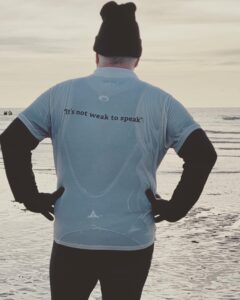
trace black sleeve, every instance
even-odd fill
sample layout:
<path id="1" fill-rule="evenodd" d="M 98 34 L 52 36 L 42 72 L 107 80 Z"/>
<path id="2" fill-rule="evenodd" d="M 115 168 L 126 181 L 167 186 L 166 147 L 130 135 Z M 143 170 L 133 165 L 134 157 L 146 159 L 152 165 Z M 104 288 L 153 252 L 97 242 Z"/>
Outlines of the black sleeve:
<path id="1" fill-rule="evenodd" d="M 202 193 L 204 186 L 211 171 L 217 159 L 217 155 L 215 150 L 212 144 L 208 138 L 205 132 L 201 129 L 197 129 L 191 133 L 182 146 L 178 152 L 178 155 L 184 160 L 182 176 L 176 188 L 173 193 L 172 197 L 170 201 L 171 212 L 171 216 L 169 221 L 176 221 L 184 217 L 197 201 Z"/>
<path id="2" fill-rule="evenodd" d="M 1 147 L 5 169 L 8 181 L 14 197 L 17 202 L 24 203 L 28 199 L 35 196 L 38 192 L 37 186 L 35 181 L 35 177 L 32 168 L 31 155 L 31 150 L 35 149 L 39 143 L 39 142 L 31 133 L 27 128 L 21 121 L 20 119 L 16 118 L 7 128 L 0 136 Z"/>

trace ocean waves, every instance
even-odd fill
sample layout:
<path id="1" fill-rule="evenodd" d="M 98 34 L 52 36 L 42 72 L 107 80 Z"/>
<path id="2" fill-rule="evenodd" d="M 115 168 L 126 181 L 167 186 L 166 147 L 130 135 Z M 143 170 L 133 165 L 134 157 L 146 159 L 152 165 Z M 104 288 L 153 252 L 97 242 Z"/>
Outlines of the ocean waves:
<path id="1" fill-rule="evenodd" d="M 240 141 L 225 140 L 216 140 L 218 141 L 214 140 L 211 140 L 211 142 L 215 144 L 220 144 L 218 143 L 223 144 L 240 144 Z"/>
<path id="2" fill-rule="evenodd" d="M 237 116 L 222 116 L 223 121 L 224 120 L 231 121 L 240 120 L 240 116 L 239 115 Z"/>
<path id="3" fill-rule="evenodd" d="M 240 134 L 240 131 L 230 131 L 216 130 L 207 130 L 209 129 L 205 130 L 207 133 L 220 134 Z"/>

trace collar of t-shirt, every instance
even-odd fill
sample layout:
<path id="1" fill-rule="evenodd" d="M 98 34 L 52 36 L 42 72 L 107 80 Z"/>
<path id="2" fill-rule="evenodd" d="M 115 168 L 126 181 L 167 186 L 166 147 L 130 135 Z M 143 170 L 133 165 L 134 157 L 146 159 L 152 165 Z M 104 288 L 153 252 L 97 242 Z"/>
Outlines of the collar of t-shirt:
<path id="1" fill-rule="evenodd" d="M 133 70 L 125 68 L 115 67 L 99 67 L 94 71 L 93 75 L 96 76 L 103 77 L 120 78 L 127 77 L 136 78 L 136 79 L 138 78 L 136 74 L 135 74 Z"/>

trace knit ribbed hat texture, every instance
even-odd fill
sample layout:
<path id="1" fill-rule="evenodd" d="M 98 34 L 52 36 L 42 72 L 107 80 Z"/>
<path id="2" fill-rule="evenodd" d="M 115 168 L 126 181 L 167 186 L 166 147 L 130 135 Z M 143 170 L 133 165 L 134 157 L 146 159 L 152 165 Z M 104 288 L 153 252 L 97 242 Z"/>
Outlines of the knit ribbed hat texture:
<path id="1" fill-rule="evenodd" d="M 134 57 L 140 57 L 142 53 L 142 46 L 139 29 L 135 16 L 136 6 L 133 2 L 130 2 L 123 4 L 118 5 L 115 1 L 110 1 L 105 4 L 102 8 L 100 12 L 102 19 L 102 23 L 97 36 L 96 35 L 95 42 L 93 48 L 95 52 L 104 56 L 110 57 L 111 56 Z"/>

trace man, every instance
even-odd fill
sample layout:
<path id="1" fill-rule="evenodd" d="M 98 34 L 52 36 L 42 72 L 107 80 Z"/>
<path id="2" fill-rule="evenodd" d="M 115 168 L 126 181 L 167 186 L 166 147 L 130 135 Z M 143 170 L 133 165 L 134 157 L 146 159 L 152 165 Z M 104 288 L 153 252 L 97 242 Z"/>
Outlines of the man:
<path id="1" fill-rule="evenodd" d="M 11 123 L 1 136 L 1 143 L 6 172 L 15 200 L 23 203 L 30 211 L 41 213 L 51 221 L 55 215 L 54 228 L 54 240 L 50 265 L 50 277 L 52 300 L 80 299 L 87 300 L 99 279 L 104 300 L 136 300 L 141 298 L 142 290 L 150 268 L 155 236 L 155 223 L 164 220 L 174 222 L 184 217 L 199 198 L 209 174 L 216 160 L 216 153 L 205 133 L 183 106 L 168 93 L 139 79 L 134 72 L 142 52 L 142 48 L 138 25 L 135 19 L 136 6 L 132 2 L 119 5 L 112 1 L 105 4 L 100 12 L 103 22 L 94 44 L 97 68 L 94 73 L 88 76 L 59 83 L 42 94 Z M 36 185 L 31 163 L 31 151 L 46 137 L 52 138 L 58 190 L 52 194 L 39 193 Z M 182 177 L 173 194 L 170 201 L 161 199 L 156 193 L 156 171 L 169 148 L 174 148 L 176 152 L 184 161 Z"/>

